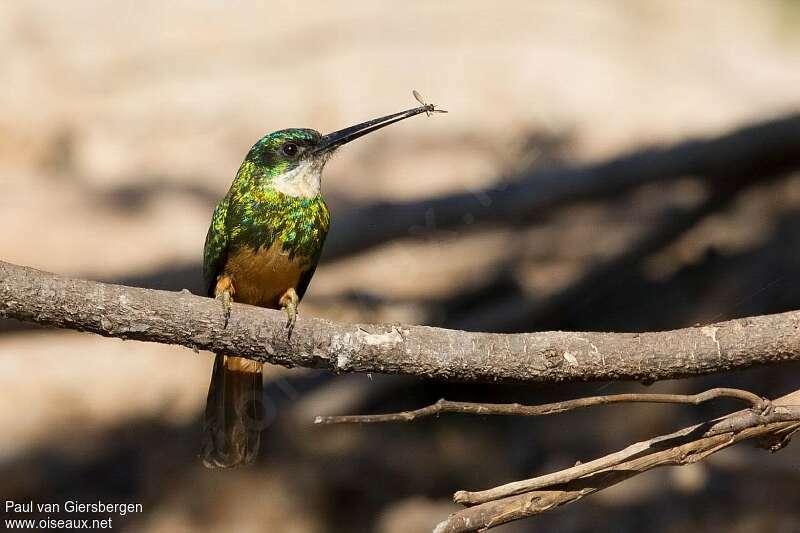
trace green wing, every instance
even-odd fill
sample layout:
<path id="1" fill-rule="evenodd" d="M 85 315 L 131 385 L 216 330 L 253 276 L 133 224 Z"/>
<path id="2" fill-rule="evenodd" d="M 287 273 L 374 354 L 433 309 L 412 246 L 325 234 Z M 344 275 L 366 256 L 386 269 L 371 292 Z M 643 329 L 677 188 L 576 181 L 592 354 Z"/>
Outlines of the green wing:
<path id="1" fill-rule="evenodd" d="M 297 295 L 299 300 L 303 300 L 302 299 L 307 289 L 314 274 L 316 269 L 319 256 L 317 256 L 309 270 L 307 270 L 301 274 L 296 290 Z"/>
<path id="2" fill-rule="evenodd" d="M 301 301 L 307 289 L 314 274 L 321 256 L 324 244 L 330 225 L 330 216 L 327 205 L 321 197 L 319 197 L 319 222 L 321 230 L 321 237 L 316 248 L 316 252 L 310 262 L 310 268 L 303 273 L 300 278 L 297 285 L 296 292 Z"/>
<path id="3" fill-rule="evenodd" d="M 203 263 L 203 272 L 204 282 L 209 296 L 214 296 L 214 287 L 217 277 L 223 268 L 227 259 L 228 249 L 228 233 L 226 227 L 226 220 L 229 203 L 229 199 L 227 195 L 217 205 L 214 211 L 209 229 L 205 241 Z"/>

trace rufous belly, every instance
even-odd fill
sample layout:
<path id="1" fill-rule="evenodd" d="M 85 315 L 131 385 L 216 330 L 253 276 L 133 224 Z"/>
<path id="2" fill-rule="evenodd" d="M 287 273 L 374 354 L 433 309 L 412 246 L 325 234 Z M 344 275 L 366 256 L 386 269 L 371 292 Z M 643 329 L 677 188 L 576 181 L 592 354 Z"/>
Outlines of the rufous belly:
<path id="1" fill-rule="evenodd" d="M 224 275 L 231 276 L 234 289 L 233 301 L 265 307 L 279 308 L 279 299 L 289 288 L 296 288 L 302 273 L 308 268 L 299 257 L 289 258 L 289 253 L 282 250 L 281 244 L 276 240 L 270 248 L 262 247 L 257 250 L 249 247 L 241 247 L 229 255 L 224 270 Z"/>

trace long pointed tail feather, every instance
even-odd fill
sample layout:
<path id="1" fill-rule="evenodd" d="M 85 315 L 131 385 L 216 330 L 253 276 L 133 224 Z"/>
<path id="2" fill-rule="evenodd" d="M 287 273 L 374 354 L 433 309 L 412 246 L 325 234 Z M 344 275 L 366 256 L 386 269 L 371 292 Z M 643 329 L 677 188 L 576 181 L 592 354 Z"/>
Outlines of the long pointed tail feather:
<path id="1" fill-rule="evenodd" d="M 204 418 L 203 439 L 201 456 L 205 466 L 211 468 L 226 468 L 249 464 L 256 458 L 260 443 L 261 423 L 263 416 L 262 394 L 263 390 L 262 364 L 248 359 L 216 354 L 215 362 L 209 390 Z"/>

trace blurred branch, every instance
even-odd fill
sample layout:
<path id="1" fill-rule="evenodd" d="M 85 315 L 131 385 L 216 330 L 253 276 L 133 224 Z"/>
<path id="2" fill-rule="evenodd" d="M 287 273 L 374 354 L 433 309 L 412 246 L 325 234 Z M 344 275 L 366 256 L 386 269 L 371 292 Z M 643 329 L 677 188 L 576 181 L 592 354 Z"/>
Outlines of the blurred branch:
<path id="1" fill-rule="evenodd" d="M 545 512 L 560 506 L 574 502 L 585 496 L 612 486 L 625 480 L 659 466 L 677 466 L 695 463 L 742 440 L 759 439 L 761 446 L 775 452 L 787 444 L 792 434 L 800 429 L 800 390 L 773 401 L 770 410 L 747 409 L 713 420 L 694 425 L 672 433 L 633 444 L 618 452 L 556 472 L 478 492 L 458 491 L 454 497 L 456 502 L 474 506 L 455 513 L 436 527 L 434 533 L 462 533 L 485 530 L 505 523 Z"/>
<path id="2" fill-rule="evenodd" d="M 420 201 L 378 203 L 352 209 L 338 216 L 329 235 L 324 258 L 329 260 L 353 254 L 394 239 L 409 236 L 409 228 L 424 226 L 429 213 L 435 214 L 436 230 L 446 230 L 463 226 L 465 216 L 469 216 L 473 227 L 481 224 L 519 222 L 561 204 L 581 199 L 612 195 L 631 187 L 653 182 L 692 176 L 721 181 L 732 175 L 745 176 L 773 175 L 800 165 L 800 114 L 748 126 L 715 138 L 688 140 L 672 146 L 645 149 L 602 163 L 573 168 L 538 171 L 520 177 L 498 188 L 469 192 Z"/>
<path id="3" fill-rule="evenodd" d="M 459 329 L 473 330 L 484 328 L 494 331 L 523 331 L 541 322 L 559 323 L 569 311 L 574 309 L 575 305 L 590 294 L 595 298 L 601 298 L 605 291 L 617 286 L 621 280 L 626 279 L 639 264 L 650 256 L 674 242 L 708 216 L 726 207 L 742 188 L 736 187 L 723 191 L 712 191 L 708 198 L 696 206 L 680 209 L 669 209 L 626 249 L 596 265 L 573 284 L 543 300 L 520 298 L 518 294 L 507 295 L 507 291 L 490 290 L 491 297 L 484 299 L 478 308 L 448 321 L 445 325 Z"/>
<path id="4" fill-rule="evenodd" d="M 632 380 L 647 382 L 713 373 L 800 359 L 800 311 L 738 319 L 714 324 L 654 333 L 546 332 L 515 334 L 478 333 L 410 325 L 344 324 L 313 318 L 299 320 L 291 338 L 287 338 L 284 313 L 235 303 L 228 327 L 223 327 L 222 306 L 214 300 L 184 292 L 176 293 L 72 279 L 0 261 L 0 318 L 12 318 L 47 326 L 93 332 L 105 336 L 182 345 L 190 348 L 236 354 L 243 357 L 288 366 L 327 368 L 337 371 L 400 374 L 449 380 L 542 382 Z"/>
<path id="5" fill-rule="evenodd" d="M 750 403 L 753 408 L 765 410 L 769 404 L 764 399 L 749 391 L 727 388 L 715 388 L 693 395 L 634 393 L 587 397 L 540 405 L 502 404 L 450 401 L 442 399 L 431 405 L 415 410 L 384 414 L 332 416 L 316 416 L 315 424 L 372 423 L 393 422 L 398 421 L 409 422 L 421 418 L 436 416 L 442 413 L 454 413 L 484 415 L 529 416 L 541 416 L 564 413 L 581 408 L 620 403 L 662 403 L 695 405 L 720 398 L 731 398 Z"/>

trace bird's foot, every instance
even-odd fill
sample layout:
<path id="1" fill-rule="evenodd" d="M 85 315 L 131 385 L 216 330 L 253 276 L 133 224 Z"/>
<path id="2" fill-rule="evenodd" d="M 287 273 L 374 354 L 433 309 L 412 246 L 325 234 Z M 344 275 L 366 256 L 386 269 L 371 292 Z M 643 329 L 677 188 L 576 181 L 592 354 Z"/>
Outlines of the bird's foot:
<path id="1" fill-rule="evenodd" d="M 296 292 L 292 287 L 284 293 L 279 302 L 282 309 L 287 313 L 287 322 L 285 327 L 287 331 L 287 338 L 290 338 L 297 319 L 297 307 L 299 302 L 299 298 Z"/>
<path id="2" fill-rule="evenodd" d="M 231 295 L 229 291 L 225 290 L 217 295 L 216 298 L 218 300 L 222 303 L 223 309 L 223 315 L 224 319 L 223 328 L 227 328 L 227 327 L 231 313 L 232 303 L 232 299 Z"/>
<path id="3" fill-rule="evenodd" d="M 215 297 L 223 304 L 224 321 L 223 328 L 227 328 L 227 327 L 231 313 L 231 309 L 235 290 L 232 278 L 226 274 L 218 278 L 215 288 Z"/>

